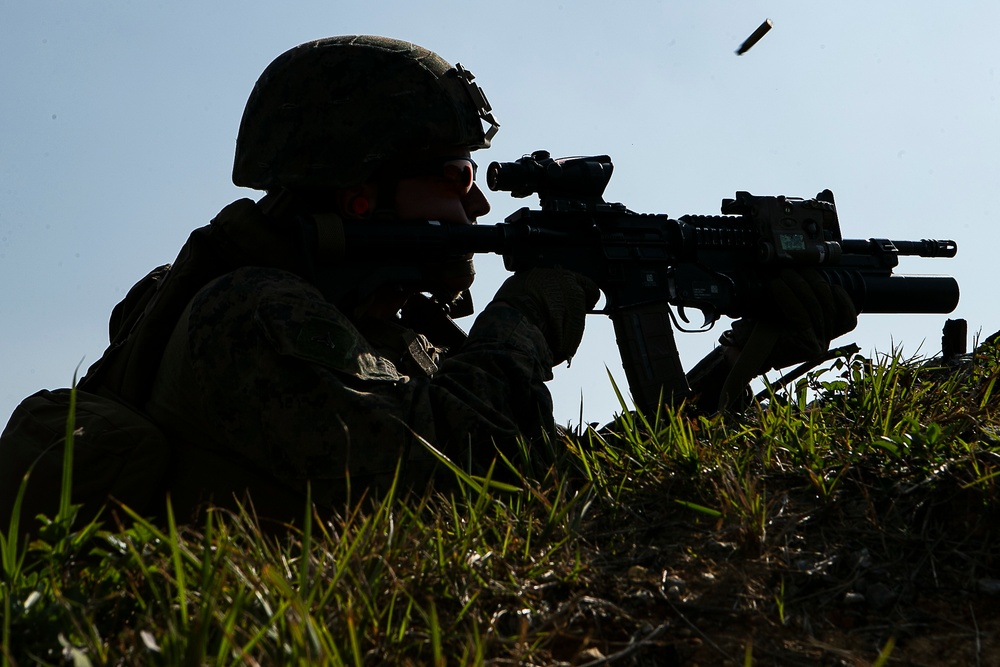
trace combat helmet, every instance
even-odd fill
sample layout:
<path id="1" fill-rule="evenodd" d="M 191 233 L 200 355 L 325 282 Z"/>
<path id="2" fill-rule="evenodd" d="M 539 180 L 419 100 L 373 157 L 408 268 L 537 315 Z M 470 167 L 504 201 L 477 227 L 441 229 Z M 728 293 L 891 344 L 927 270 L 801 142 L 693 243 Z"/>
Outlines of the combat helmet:
<path id="1" fill-rule="evenodd" d="M 276 58 L 262 73 L 248 99 L 238 133 L 233 178 L 235 185 L 270 191 L 282 188 L 311 190 L 354 186 L 366 181 L 383 163 L 399 156 L 440 146 L 486 149 L 499 126 L 486 99 L 471 73 L 459 64 L 452 66 L 432 51 L 404 41 L 382 37 L 354 35 L 321 39 L 296 46 Z M 490 126 L 484 132 L 483 120 Z"/>

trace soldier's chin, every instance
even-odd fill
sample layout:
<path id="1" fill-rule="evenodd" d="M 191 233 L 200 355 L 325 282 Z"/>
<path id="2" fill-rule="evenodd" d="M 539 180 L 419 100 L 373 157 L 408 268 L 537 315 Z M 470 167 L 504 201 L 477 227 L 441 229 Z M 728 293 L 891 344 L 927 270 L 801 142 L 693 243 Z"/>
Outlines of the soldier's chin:
<path id="1" fill-rule="evenodd" d="M 456 296 L 470 287 L 474 281 L 475 271 L 472 254 L 464 257 L 454 258 L 428 265 L 425 269 L 425 277 L 427 281 L 428 290 L 440 299 Z"/>
<path id="2" fill-rule="evenodd" d="M 437 285 L 434 293 L 438 296 L 449 296 L 452 300 L 464 291 L 470 288 L 474 281 L 474 275 L 457 276 L 440 279 L 436 281 Z"/>

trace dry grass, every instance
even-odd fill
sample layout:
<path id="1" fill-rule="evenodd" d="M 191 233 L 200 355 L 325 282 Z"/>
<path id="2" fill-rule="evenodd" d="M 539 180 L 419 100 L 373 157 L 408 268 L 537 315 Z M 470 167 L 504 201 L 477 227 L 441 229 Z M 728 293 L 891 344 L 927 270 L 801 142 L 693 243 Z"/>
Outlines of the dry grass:
<path id="1" fill-rule="evenodd" d="M 5 536 L 2 546 L 3 664 L 220 665 L 332 664 L 645 665 L 1000 665 L 1000 549 L 996 541 L 1000 418 L 994 387 L 1000 368 L 996 347 L 984 347 L 956 368 L 935 368 L 921 360 L 852 358 L 737 417 L 697 418 L 683 409 L 654 416 L 624 414 L 612 428 L 567 436 L 564 456 L 552 467 L 510 488 L 459 474 L 451 490 L 367 500 L 332 516 L 311 515 L 303 528 L 277 538 L 260 532 L 251 515 L 214 513 L 200 527 L 155 526 L 134 515 L 120 524 L 75 526 L 68 510 L 28 549 Z"/>

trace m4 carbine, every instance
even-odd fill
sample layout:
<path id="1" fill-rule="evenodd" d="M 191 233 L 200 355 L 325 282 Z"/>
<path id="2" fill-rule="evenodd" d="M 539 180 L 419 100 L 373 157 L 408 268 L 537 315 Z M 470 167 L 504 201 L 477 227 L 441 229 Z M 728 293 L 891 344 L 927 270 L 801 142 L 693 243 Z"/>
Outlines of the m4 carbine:
<path id="1" fill-rule="evenodd" d="M 709 328 L 720 316 L 752 318 L 764 310 L 762 284 L 785 267 L 808 267 L 819 272 L 829 283 L 844 287 L 860 313 L 951 313 L 960 299 L 958 282 L 950 276 L 894 275 L 900 256 L 953 257 L 957 251 L 956 242 L 935 240 L 843 239 L 832 192 L 825 190 L 812 199 L 737 193 L 734 199 L 723 199 L 720 215 L 686 215 L 674 219 L 665 214 L 638 214 L 617 203 L 604 202 L 603 193 L 614 168 L 609 156 L 554 159 L 543 150 L 511 162 L 490 164 L 487 175 L 488 186 L 495 191 L 508 191 L 515 197 L 540 196 L 540 211 L 522 207 L 497 225 L 446 225 L 436 222 L 345 225 L 346 248 L 375 243 L 383 253 L 397 252 L 427 260 L 488 251 L 502 255 L 507 270 L 517 271 L 535 267 L 559 267 L 582 273 L 597 283 L 606 298 L 602 313 L 612 318 L 626 376 L 637 407 L 653 410 L 662 398 L 686 396 L 688 389 L 674 341 L 670 305 L 677 307 L 681 320 L 687 324 L 686 309 L 697 308 L 704 316 L 700 331 Z"/>

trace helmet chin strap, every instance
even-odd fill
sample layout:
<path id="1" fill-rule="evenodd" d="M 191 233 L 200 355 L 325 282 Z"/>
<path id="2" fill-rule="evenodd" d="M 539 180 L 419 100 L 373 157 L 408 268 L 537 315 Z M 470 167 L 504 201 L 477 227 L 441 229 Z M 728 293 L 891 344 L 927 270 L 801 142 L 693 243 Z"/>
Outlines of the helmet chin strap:
<path id="1" fill-rule="evenodd" d="M 324 265 L 342 264 L 346 257 L 346 242 L 343 221 L 341 217 L 334 213 L 327 213 L 309 216 L 302 222 L 312 222 L 315 241 L 315 252 L 318 263 Z"/>

